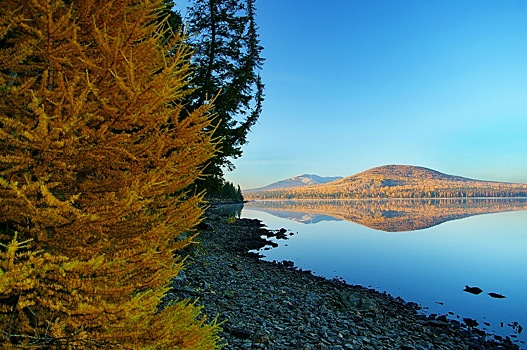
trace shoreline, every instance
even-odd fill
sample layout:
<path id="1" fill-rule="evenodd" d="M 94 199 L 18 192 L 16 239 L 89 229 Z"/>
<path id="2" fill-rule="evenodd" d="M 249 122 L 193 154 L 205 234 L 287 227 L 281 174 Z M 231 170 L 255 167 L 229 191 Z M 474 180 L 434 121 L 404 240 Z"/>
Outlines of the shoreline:
<path id="1" fill-rule="evenodd" d="M 252 219 L 227 220 L 228 216 L 209 211 L 198 229 L 200 244 L 185 252 L 187 258 L 184 271 L 173 281 L 172 289 L 167 295 L 167 300 L 189 298 L 201 305 L 209 320 L 216 318 L 221 324 L 224 349 L 455 349 L 521 349 L 508 338 L 490 335 L 463 322 L 447 319 L 443 316 L 427 316 L 420 313 L 419 305 L 361 286 L 349 285 L 337 279 L 330 280 L 295 268 L 293 263 L 286 261 L 277 263 L 260 260 L 258 254 L 248 251 L 260 249 L 273 243 L 261 237 L 270 237 L 285 233 L 266 230 L 260 220 Z"/>

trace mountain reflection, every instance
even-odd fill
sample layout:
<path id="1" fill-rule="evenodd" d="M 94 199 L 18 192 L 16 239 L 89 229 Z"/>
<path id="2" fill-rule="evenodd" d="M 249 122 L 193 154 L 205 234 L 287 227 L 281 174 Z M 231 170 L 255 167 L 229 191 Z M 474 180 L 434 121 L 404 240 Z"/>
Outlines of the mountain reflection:
<path id="1" fill-rule="evenodd" d="M 317 200 L 253 201 L 245 204 L 245 208 L 263 211 L 279 217 L 307 224 L 330 220 L 344 220 L 354 222 L 373 229 L 389 232 L 414 231 L 438 225 L 444 222 L 463 218 L 468 216 L 509 211 L 527 210 L 527 198 L 460 198 L 458 199 L 435 199 L 417 200 L 401 199 L 379 200 Z"/>

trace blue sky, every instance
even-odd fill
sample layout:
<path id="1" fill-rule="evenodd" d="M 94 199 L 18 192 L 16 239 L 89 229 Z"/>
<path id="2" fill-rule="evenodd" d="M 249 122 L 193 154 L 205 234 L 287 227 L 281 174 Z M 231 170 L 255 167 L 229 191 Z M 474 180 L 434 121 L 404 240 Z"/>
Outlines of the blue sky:
<path id="1" fill-rule="evenodd" d="M 256 4 L 260 38 L 266 60 L 261 74 L 267 89 L 262 116 L 251 132 L 242 157 L 234 162 L 237 170 L 227 173 L 226 178 L 245 189 L 259 187 L 286 178 L 306 173 L 328 176 L 347 176 L 377 166 L 388 164 L 403 164 L 424 166 L 446 173 L 480 179 L 517 182 L 527 182 L 527 1 L 479 1 L 297 0 L 258 0 Z"/>

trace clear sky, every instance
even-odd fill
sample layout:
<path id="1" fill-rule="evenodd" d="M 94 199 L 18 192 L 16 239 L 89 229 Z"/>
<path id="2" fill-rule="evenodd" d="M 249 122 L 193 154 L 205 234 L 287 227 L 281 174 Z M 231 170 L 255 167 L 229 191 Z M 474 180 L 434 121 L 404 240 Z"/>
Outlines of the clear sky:
<path id="1" fill-rule="evenodd" d="M 450 174 L 480 179 L 527 183 L 527 1 L 403 0 L 256 0 L 257 20 L 265 64 L 261 74 L 267 89 L 262 115 L 250 134 L 242 157 L 234 162 L 237 170 L 226 173 L 226 179 L 246 189 L 260 187 L 282 179 L 306 173 L 328 176 L 349 176 L 376 166 L 391 164 L 420 165 Z"/>

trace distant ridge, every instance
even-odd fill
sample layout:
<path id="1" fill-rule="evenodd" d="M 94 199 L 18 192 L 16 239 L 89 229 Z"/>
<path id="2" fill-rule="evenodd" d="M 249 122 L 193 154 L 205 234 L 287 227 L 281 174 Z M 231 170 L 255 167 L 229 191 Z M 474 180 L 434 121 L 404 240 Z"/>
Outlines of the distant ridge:
<path id="1" fill-rule="evenodd" d="M 244 190 L 243 193 L 247 193 L 274 190 L 292 188 L 297 187 L 314 185 L 319 184 L 323 184 L 343 178 L 341 177 L 323 177 L 313 174 L 304 174 L 297 176 L 293 177 L 273 183 L 269 185 L 260 188 Z"/>
<path id="2" fill-rule="evenodd" d="M 311 185 L 307 184 L 301 187 L 270 187 L 281 182 L 264 187 L 265 190 L 257 189 L 244 193 L 245 199 L 349 199 L 372 198 L 445 198 L 468 197 L 527 197 L 527 184 L 518 184 L 502 182 L 476 180 L 459 176 L 445 174 L 438 171 L 423 167 L 406 165 L 386 165 L 373 168 L 357 174 L 329 182 Z"/>

